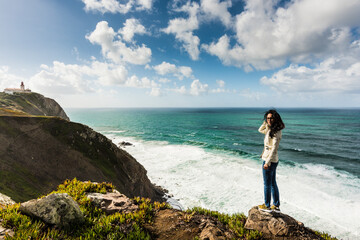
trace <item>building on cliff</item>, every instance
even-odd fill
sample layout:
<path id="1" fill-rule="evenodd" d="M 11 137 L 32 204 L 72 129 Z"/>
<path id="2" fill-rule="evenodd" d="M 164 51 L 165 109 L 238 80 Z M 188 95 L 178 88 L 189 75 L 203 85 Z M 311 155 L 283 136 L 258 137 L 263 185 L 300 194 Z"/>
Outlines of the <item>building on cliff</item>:
<path id="1" fill-rule="evenodd" d="M 15 93 L 31 93 L 31 90 L 29 89 L 25 89 L 25 86 L 23 82 L 21 82 L 20 88 L 6 88 L 4 89 L 4 93 L 12 94 Z"/>

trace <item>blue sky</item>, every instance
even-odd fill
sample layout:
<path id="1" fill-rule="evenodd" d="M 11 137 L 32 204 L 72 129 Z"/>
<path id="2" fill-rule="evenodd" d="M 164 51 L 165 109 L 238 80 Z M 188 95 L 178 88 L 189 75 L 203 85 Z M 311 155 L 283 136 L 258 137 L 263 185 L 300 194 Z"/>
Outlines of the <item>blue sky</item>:
<path id="1" fill-rule="evenodd" d="M 266 0 L 203 0 L 199 1 L 181 0 L 166 1 L 157 0 L 13 0 L 0 2 L 0 88 L 19 87 L 21 80 L 32 90 L 55 99 L 65 108 L 74 107 L 360 107 L 360 0 L 294 0 L 290 1 Z"/>

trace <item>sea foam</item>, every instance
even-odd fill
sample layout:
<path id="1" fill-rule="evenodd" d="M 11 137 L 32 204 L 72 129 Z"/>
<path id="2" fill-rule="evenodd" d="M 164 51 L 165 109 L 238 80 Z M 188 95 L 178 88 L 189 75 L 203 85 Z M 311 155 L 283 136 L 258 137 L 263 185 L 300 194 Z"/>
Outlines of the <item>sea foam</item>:
<path id="1" fill-rule="evenodd" d="M 167 189 L 181 205 L 188 209 L 197 206 L 232 214 L 242 212 L 246 214 L 251 207 L 263 203 L 263 184 L 260 160 L 248 159 L 218 151 L 207 151 L 199 146 L 185 145 L 172 145 L 167 142 L 153 141 L 145 141 L 136 138 L 126 137 L 113 133 L 104 133 L 116 144 L 123 141 L 130 142 L 135 145 L 124 149 L 135 157 L 147 170 L 151 181 Z M 342 239 L 360 239 L 360 179 L 345 172 L 340 172 L 329 166 L 317 164 L 309 164 L 281 165 L 281 158 L 277 171 L 277 181 L 279 186 L 282 212 L 292 216 L 314 230 L 324 231 Z"/>

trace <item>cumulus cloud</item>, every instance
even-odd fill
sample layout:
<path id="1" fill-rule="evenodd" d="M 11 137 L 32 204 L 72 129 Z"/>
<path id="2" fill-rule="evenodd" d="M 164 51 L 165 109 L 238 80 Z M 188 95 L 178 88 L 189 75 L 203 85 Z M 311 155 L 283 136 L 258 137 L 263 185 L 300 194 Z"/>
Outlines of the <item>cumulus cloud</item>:
<path id="1" fill-rule="evenodd" d="M 201 0 L 201 9 L 204 14 L 211 19 L 218 19 L 226 26 L 230 26 L 232 22 L 232 17 L 228 10 L 232 5 L 232 4 L 231 0 L 228 0 L 220 2 L 219 0 Z"/>
<path id="2" fill-rule="evenodd" d="M 138 5 L 137 10 L 150 10 L 152 8 L 153 0 L 137 0 L 136 2 Z"/>
<path id="3" fill-rule="evenodd" d="M 140 79 L 135 75 L 134 75 L 127 79 L 126 83 L 125 81 L 125 86 L 129 87 L 142 88 L 158 88 L 159 86 L 155 81 L 151 80 L 146 77 L 144 77 Z"/>
<path id="4" fill-rule="evenodd" d="M 127 46 L 124 42 L 119 39 L 119 35 L 110 27 L 106 21 L 100 21 L 97 25 L 95 30 L 85 37 L 93 44 L 97 44 L 101 46 L 103 56 L 112 61 L 116 63 L 121 63 L 126 62 L 139 65 L 144 65 L 150 62 L 152 53 L 150 48 L 147 48 L 144 44 L 141 46 Z M 115 40 L 116 37 L 119 40 Z M 130 35 L 125 35 L 128 37 Z"/>
<path id="5" fill-rule="evenodd" d="M 168 24 L 168 28 L 162 29 L 162 31 L 168 34 L 174 34 L 177 40 L 183 43 L 183 47 L 190 56 L 192 60 L 198 60 L 200 51 L 199 50 L 200 39 L 192 33 L 193 31 L 199 28 L 199 23 L 197 15 L 199 7 L 199 4 L 192 2 L 192 3 L 188 2 L 180 8 L 175 10 L 179 12 L 184 12 L 188 13 L 189 17 L 187 18 L 179 18 L 171 19 Z"/>
<path id="6" fill-rule="evenodd" d="M 156 88 L 152 88 L 150 93 L 148 94 L 151 96 L 158 97 L 163 95 L 163 93 L 160 88 L 154 87 Z"/>
<path id="7" fill-rule="evenodd" d="M 42 70 L 30 78 L 30 83 L 32 87 L 35 91 L 47 93 L 64 94 L 73 94 L 80 93 L 89 92 L 93 91 L 89 85 L 89 82 L 84 79 L 84 75 L 91 74 L 92 71 L 90 67 L 85 65 L 69 64 L 68 65 L 58 61 L 54 61 L 52 66 L 42 65 Z"/>
<path id="8" fill-rule="evenodd" d="M 160 78 L 158 81 L 161 83 L 167 83 L 171 82 L 171 80 L 167 78 Z"/>
<path id="9" fill-rule="evenodd" d="M 220 20 L 225 26 L 230 27 L 233 21 L 231 15 L 228 10 L 232 5 L 231 0 L 219 1 L 221 0 L 201 0 L 200 6 L 196 1 L 189 1 L 180 7 L 177 6 L 179 2 L 177 1 L 174 2 L 173 7 L 175 12 L 184 12 L 189 15 L 187 19 L 182 17 L 171 19 L 168 24 L 168 28 L 162 29 L 162 31 L 168 34 L 174 34 L 176 39 L 182 43 L 185 50 L 189 55 L 192 60 L 198 60 L 200 52 L 199 48 L 200 42 L 200 38 L 193 34 L 195 30 L 199 29 L 200 22 L 207 22 L 211 20 Z"/>
<path id="10" fill-rule="evenodd" d="M 178 87 L 174 89 L 170 89 L 170 91 L 171 91 L 182 94 L 183 95 L 188 95 L 197 96 L 209 93 L 210 92 L 208 84 L 201 83 L 200 80 L 197 79 L 193 81 L 188 89 L 184 86 Z"/>
<path id="11" fill-rule="evenodd" d="M 9 67 L 7 66 L 0 66 L 0 87 L 1 91 L 6 88 L 20 88 L 20 84 L 21 82 L 27 80 L 23 78 L 10 73 L 9 72 Z M 25 86 L 26 88 L 29 86 Z"/>
<path id="12" fill-rule="evenodd" d="M 103 62 L 95 61 L 87 65 L 67 64 L 58 61 L 54 61 L 53 66 L 41 65 L 42 70 L 30 78 L 30 84 L 37 91 L 46 93 L 75 94 L 95 91 L 96 86 L 115 86 L 138 87 L 157 87 L 158 85 L 147 79 L 138 79 L 134 76 L 128 79 L 128 72 L 126 68 L 121 65 Z"/>
<path id="13" fill-rule="evenodd" d="M 246 70 L 258 69 L 263 70 L 279 67 L 285 64 L 287 60 L 297 63 L 305 63 L 310 62 L 313 58 L 326 57 L 330 54 L 335 54 L 345 51 L 351 42 L 352 38 L 352 29 L 360 26 L 360 2 L 356 0 L 351 0 L 343 2 L 336 0 L 328 0 L 325 5 L 322 0 L 299 0 L 291 1 L 283 7 L 276 7 L 278 1 L 256 0 L 247 0 L 244 11 L 236 16 L 235 24 L 236 38 L 237 43 L 231 46 L 229 36 L 225 35 L 221 37 L 218 41 L 202 45 L 202 48 L 212 55 L 219 57 L 225 65 L 231 65 L 244 68 Z"/>
<path id="14" fill-rule="evenodd" d="M 190 92 L 190 94 L 196 96 L 207 93 L 208 91 L 208 84 L 204 84 L 202 83 L 198 80 L 194 80 L 191 85 Z"/>
<path id="15" fill-rule="evenodd" d="M 175 64 L 171 64 L 166 62 L 162 62 L 162 63 L 153 67 L 157 74 L 164 76 L 164 75 L 171 74 L 181 80 L 185 77 L 188 78 L 192 77 L 192 69 L 189 67 L 185 66 L 181 66 L 177 67 Z"/>
<path id="16" fill-rule="evenodd" d="M 99 12 L 103 14 L 109 12 L 114 14 L 116 13 L 120 13 L 124 14 L 129 12 L 130 11 L 135 8 L 135 10 L 150 10 L 152 6 L 152 0 L 134 0 L 122 1 L 126 3 L 122 4 L 118 2 L 120 1 L 114 0 L 82 0 L 82 1 L 85 5 L 85 11 L 88 11 Z"/>
<path id="17" fill-rule="evenodd" d="M 120 33 L 125 41 L 130 42 L 132 41 L 134 35 L 137 34 L 146 34 L 147 32 L 144 26 L 136 19 L 130 18 L 132 19 L 127 19 L 125 23 L 124 22 L 124 27 L 121 29 L 119 29 L 118 33 Z"/>
<path id="18" fill-rule="evenodd" d="M 296 92 L 301 92 L 305 93 L 314 92 L 345 93 L 360 93 L 360 41 L 355 41 L 351 46 L 351 50 L 348 54 L 335 57 L 331 57 L 327 58 L 315 66 L 311 67 L 300 65 L 292 64 L 288 67 L 273 74 L 270 78 L 264 76 L 261 80 L 262 83 L 271 87 L 279 92 L 291 93 Z"/>

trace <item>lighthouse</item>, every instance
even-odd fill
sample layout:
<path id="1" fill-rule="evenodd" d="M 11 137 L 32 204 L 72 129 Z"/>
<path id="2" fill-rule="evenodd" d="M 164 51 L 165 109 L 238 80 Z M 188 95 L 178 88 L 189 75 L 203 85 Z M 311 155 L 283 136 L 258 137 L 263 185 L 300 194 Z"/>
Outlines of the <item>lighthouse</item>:
<path id="1" fill-rule="evenodd" d="M 25 91 L 25 87 L 23 82 L 22 81 L 20 87 L 21 91 Z"/>
<path id="2" fill-rule="evenodd" d="M 5 87 L 4 92 L 9 94 L 20 93 L 31 93 L 31 90 L 29 89 L 25 89 L 25 86 L 23 82 L 22 81 L 20 85 L 20 89 L 18 88 L 6 88 Z"/>

